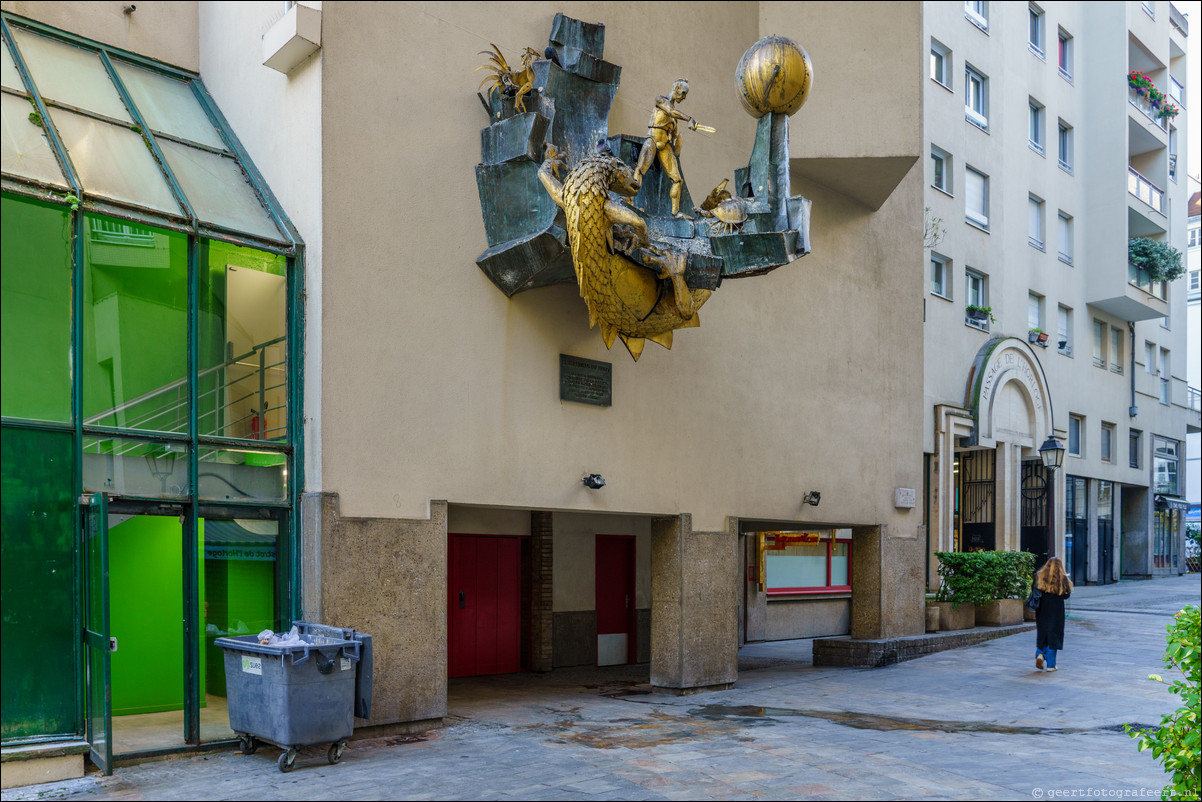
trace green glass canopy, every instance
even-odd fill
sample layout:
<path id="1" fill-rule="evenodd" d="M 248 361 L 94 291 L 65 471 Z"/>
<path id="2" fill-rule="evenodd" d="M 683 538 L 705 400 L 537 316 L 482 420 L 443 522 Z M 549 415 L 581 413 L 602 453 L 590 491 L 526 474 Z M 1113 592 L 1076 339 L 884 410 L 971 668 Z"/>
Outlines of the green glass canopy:
<path id="1" fill-rule="evenodd" d="M 5 184 L 40 190 L 47 199 L 72 197 L 88 206 L 126 211 L 132 218 L 224 238 L 274 245 L 276 250 L 290 250 L 298 238 L 208 94 L 198 76 L 109 47 L 75 38 L 42 26 L 6 16 L 3 25 L 0 109 L 2 116 L 2 171 Z"/>

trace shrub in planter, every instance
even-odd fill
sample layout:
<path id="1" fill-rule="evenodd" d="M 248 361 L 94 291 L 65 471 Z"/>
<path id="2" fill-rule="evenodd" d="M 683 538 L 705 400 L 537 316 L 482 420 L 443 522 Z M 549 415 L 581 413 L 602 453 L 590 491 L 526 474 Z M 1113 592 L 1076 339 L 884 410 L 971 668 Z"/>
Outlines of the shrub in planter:
<path id="1" fill-rule="evenodd" d="M 966 553 L 958 552 L 938 552 L 941 585 L 937 598 L 942 602 L 949 602 L 952 610 L 966 604 L 973 605 L 974 623 L 993 625 L 1020 622 L 1022 615 L 1022 605 L 1008 602 L 994 605 L 997 600 L 1022 600 L 1029 593 L 1034 564 L 1034 555 L 1024 552 L 983 551 Z M 944 619 L 940 624 L 945 630 L 954 628 Z M 978 622 L 978 608 L 982 608 Z"/>

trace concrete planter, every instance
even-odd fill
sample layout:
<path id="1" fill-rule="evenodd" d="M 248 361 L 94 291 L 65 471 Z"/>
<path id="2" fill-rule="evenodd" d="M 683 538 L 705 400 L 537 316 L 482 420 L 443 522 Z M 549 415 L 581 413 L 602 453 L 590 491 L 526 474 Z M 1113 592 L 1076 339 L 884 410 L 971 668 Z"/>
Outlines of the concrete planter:
<path id="1" fill-rule="evenodd" d="M 962 604 L 954 609 L 952 602 L 937 602 L 934 606 L 939 609 L 939 624 L 941 631 L 949 631 L 969 629 L 975 626 L 975 606 L 968 604 Z"/>
<path id="2" fill-rule="evenodd" d="M 925 625 L 925 631 L 929 633 L 938 632 L 940 628 L 940 610 L 938 606 L 934 605 L 928 605 L 925 609 L 926 624 Z"/>
<path id="3" fill-rule="evenodd" d="M 1023 619 L 1024 600 L 1018 599 L 998 599 L 986 605 L 975 606 L 975 625 L 980 626 L 1007 626 L 1021 623 Z"/>

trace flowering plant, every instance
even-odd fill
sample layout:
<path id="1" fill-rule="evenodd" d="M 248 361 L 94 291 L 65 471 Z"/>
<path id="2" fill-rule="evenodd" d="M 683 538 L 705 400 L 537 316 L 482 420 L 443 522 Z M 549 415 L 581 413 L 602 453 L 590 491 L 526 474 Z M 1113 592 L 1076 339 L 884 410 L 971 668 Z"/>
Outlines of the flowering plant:
<path id="1" fill-rule="evenodd" d="M 1140 71 L 1130 71 L 1128 75 L 1129 86 L 1137 91 L 1138 94 L 1145 94 L 1155 90 L 1154 82 L 1144 73 Z"/>

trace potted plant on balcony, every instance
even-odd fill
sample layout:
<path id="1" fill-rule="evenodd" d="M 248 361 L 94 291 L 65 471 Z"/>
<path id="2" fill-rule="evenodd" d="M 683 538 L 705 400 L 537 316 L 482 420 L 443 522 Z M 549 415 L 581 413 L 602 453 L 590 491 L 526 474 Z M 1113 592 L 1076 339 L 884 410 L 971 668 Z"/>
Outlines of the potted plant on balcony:
<path id="1" fill-rule="evenodd" d="M 1148 94 L 1150 90 L 1155 90 L 1153 82 L 1146 74 L 1140 71 L 1130 71 L 1128 75 L 1129 86 L 1136 91 L 1137 95 L 1143 96 Z"/>
<path id="2" fill-rule="evenodd" d="M 1044 332 L 1041 328 L 1035 327 L 1029 329 L 1028 335 L 1030 343 L 1042 345 L 1046 347 L 1046 344 L 1049 337 L 1048 333 Z"/>
<path id="3" fill-rule="evenodd" d="M 970 320 L 982 323 L 987 320 L 991 322 L 997 322 L 992 314 L 991 307 L 970 304 L 965 307 L 966 317 Z"/>
<path id="4" fill-rule="evenodd" d="M 1166 243 L 1145 237 L 1129 238 L 1128 248 L 1129 252 L 1129 262 L 1138 269 L 1145 271 L 1152 281 L 1171 282 L 1184 274 L 1185 270 L 1181 252 Z"/>

